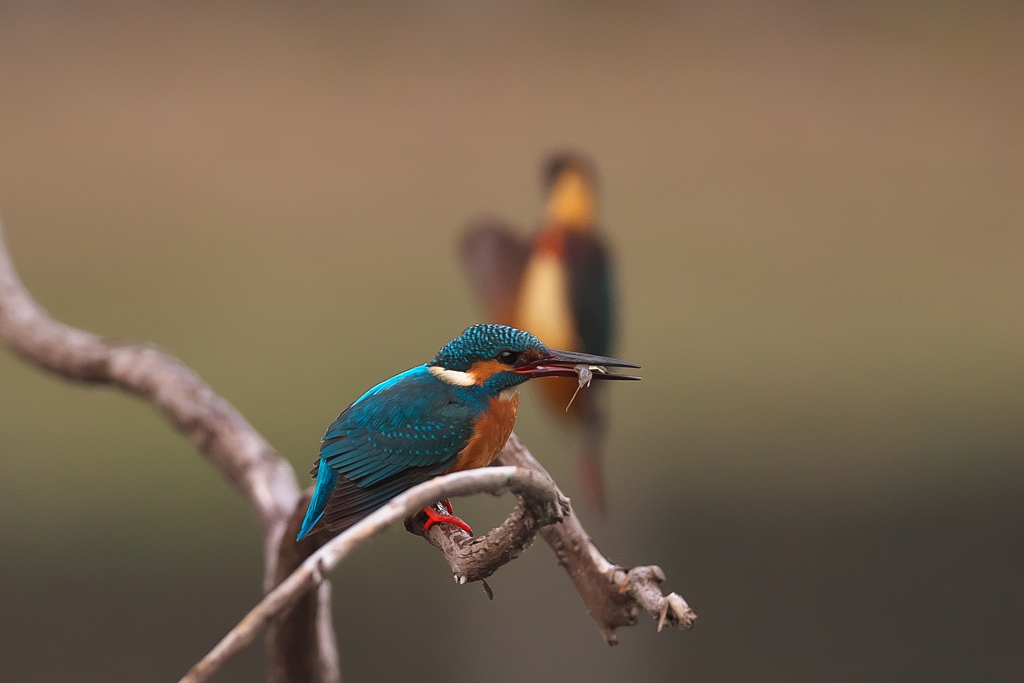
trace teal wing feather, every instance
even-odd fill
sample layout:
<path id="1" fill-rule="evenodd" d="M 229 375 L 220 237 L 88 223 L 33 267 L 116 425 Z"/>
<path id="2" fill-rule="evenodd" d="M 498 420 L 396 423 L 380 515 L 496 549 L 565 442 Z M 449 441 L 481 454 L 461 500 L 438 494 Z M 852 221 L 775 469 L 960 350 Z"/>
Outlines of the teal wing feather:
<path id="1" fill-rule="evenodd" d="M 430 374 L 425 366 L 419 366 L 372 389 L 341 414 L 328 429 L 320 449 L 320 459 L 314 467 L 317 479 L 317 487 L 300 535 L 304 535 L 321 519 L 332 529 L 345 529 L 405 490 L 442 473 L 454 464 L 458 454 L 472 436 L 478 410 L 456 399 L 447 384 Z"/>

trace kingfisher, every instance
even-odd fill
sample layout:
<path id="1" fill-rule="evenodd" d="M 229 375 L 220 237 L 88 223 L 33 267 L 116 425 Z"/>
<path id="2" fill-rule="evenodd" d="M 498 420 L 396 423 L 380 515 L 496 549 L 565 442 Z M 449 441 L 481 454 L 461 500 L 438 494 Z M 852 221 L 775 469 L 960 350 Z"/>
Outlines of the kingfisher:
<path id="1" fill-rule="evenodd" d="M 297 539 L 301 539 L 316 528 L 345 530 L 404 491 L 441 474 L 491 465 L 513 430 L 518 406 L 518 386 L 530 379 L 542 377 L 575 377 L 586 367 L 598 379 L 640 379 L 636 377 L 606 372 L 608 367 L 639 368 L 636 364 L 600 356 L 548 348 L 536 335 L 501 324 L 477 324 L 443 346 L 431 361 L 396 375 L 369 390 L 340 414 L 327 430 L 311 474 L 317 481 Z M 441 501 L 448 514 L 434 506 L 423 508 L 427 516 L 425 530 L 439 522 L 453 523 L 473 535 L 469 526 L 453 514 L 449 501 Z"/>
<path id="2" fill-rule="evenodd" d="M 597 203 L 596 174 L 593 164 L 581 153 L 566 152 L 551 155 L 544 168 L 541 181 L 547 197 L 545 213 L 533 238 L 523 237 L 503 219 L 489 217 L 475 221 L 466 232 L 460 253 L 470 275 L 471 285 L 481 295 L 490 320 L 532 332 L 558 348 L 604 356 L 611 354 L 615 322 L 612 268 L 606 243 L 596 227 Z M 541 387 L 550 411 L 575 429 L 580 444 L 576 461 L 581 487 L 588 503 L 602 514 L 606 511 L 601 450 L 607 417 L 598 394 L 589 391 L 576 395 L 580 385 L 570 380 L 552 380 Z"/>

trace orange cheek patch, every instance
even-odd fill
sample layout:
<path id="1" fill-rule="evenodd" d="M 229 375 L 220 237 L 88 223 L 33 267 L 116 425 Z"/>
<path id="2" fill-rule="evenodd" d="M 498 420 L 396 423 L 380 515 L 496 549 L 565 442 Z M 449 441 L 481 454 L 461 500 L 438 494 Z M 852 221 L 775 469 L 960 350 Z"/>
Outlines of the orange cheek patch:
<path id="1" fill-rule="evenodd" d="M 488 361 L 480 361 L 476 363 L 469 369 L 469 373 L 473 378 L 476 384 L 482 384 L 499 372 L 508 370 L 510 367 L 493 359 Z"/>

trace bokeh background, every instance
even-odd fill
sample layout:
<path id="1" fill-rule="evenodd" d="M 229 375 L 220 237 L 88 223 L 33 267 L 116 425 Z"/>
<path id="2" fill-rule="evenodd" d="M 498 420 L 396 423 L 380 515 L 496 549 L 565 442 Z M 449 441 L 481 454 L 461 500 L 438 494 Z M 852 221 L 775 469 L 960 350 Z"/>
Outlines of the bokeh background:
<path id="1" fill-rule="evenodd" d="M 616 248 L 623 318 L 619 355 L 644 364 L 644 383 L 612 386 L 608 522 L 582 514 L 603 551 L 622 565 L 657 563 L 700 616 L 694 631 L 656 634 L 649 619 L 620 633 L 622 645 L 608 649 L 549 551 L 540 544 L 493 578 L 494 602 L 476 585 L 457 587 L 434 550 L 398 529 L 382 536 L 336 572 L 335 613 L 346 681 L 1007 681 L 1024 679 L 1024 314 L 1024 7 L 1018 2 L 438 2 L 327 3 L 41 2 L 0 3 L 0 208 L 14 259 L 29 289 L 58 319 L 110 337 L 155 342 L 195 368 L 305 474 L 326 425 L 367 386 L 421 361 L 481 315 L 455 259 L 455 243 L 468 218 L 493 211 L 531 228 L 542 210 L 537 171 L 547 150 L 568 146 L 590 152 L 602 171 L 602 224 Z M 122 394 L 57 381 L 0 352 L 0 679 L 25 682 L 177 680 L 260 596 L 260 545 L 246 504 L 150 408 Z M 572 496 L 577 492 L 564 434 L 528 399 L 517 431 Z M 265 662 L 257 645 L 221 673 L 220 681 L 260 680 Z M 460 500 L 459 509 L 477 527 L 500 518 L 509 500 Z"/>

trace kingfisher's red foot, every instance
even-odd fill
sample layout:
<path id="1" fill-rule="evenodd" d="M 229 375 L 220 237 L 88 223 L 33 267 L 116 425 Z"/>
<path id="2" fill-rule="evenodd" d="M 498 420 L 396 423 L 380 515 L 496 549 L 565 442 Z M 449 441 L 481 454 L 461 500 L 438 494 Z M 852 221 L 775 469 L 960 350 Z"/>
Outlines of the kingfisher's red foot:
<path id="1" fill-rule="evenodd" d="M 468 524 L 453 514 L 453 510 L 450 501 L 446 500 L 440 501 L 449 514 L 444 514 L 438 511 L 433 505 L 424 508 L 423 511 L 427 516 L 427 520 L 424 524 L 424 534 L 436 523 L 442 522 L 454 524 L 465 531 L 471 536 L 475 535 Z"/>

